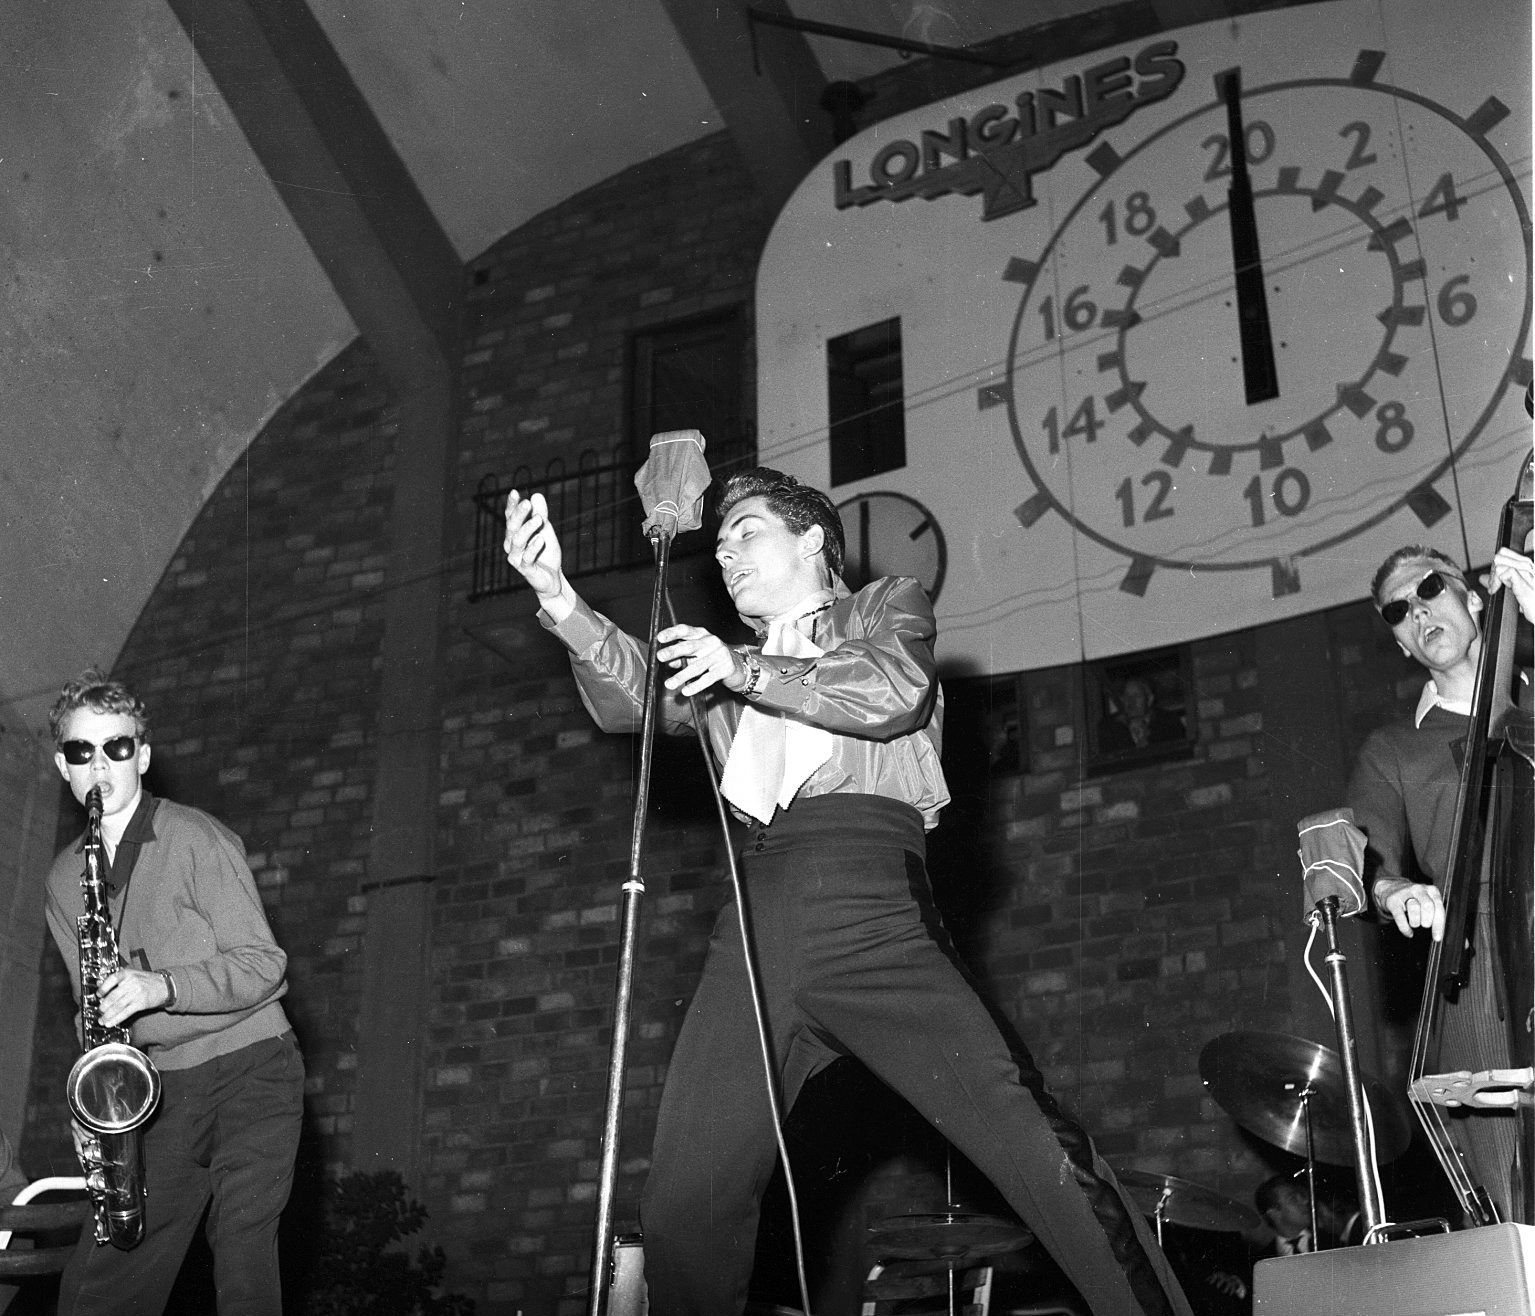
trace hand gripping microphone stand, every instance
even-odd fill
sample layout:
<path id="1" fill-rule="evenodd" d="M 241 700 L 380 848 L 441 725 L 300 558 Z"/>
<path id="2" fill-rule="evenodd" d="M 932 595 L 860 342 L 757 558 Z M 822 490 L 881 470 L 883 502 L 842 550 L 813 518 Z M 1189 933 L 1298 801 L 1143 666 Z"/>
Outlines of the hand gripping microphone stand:
<path id="1" fill-rule="evenodd" d="M 663 432 L 652 437 L 650 455 L 634 478 L 648 517 L 642 525 L 656 556 L 656 575 L 649 620 L 645 690 L 641 726 L 641 753 L 632 824 L 629 872 L 623 886 L 620 945 L 599 1179 L 597 1232 L 590 1276 L 588 1313 L 599 1316 L 605 1311 L 610 1275 L 609 1260 L 613 1239 L 613 1214 L 640 898 L 644 894 L 641 860 L 653 757 L 656 714 L 656 655 L 662 603 L 666 596 L 671 544 L 676 534 L 701 526 L 701 504 L 711 478 L 703 456 L 704 438 L 697 430 Z"/>

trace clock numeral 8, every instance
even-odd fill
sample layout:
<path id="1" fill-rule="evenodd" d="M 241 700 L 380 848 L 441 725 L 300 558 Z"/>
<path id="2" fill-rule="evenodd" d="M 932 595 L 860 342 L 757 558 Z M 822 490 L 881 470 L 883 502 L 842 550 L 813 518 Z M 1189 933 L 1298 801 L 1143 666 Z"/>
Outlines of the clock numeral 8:
<path id="1" fill-rule="evenodd" d="M 1295 468 L 1286 468 L 1277 475 L 1266 500 L 1260 476 L 1254 475 L 1243 490 L 1243 497 L 1248 501 L 1253 527 L 1265 525 L 1264 503 L 1269 500 L 1283 517 L 1293 517 L 1303 511 L 1309 503 L 1311 491 L 1309 481 L 1303 472 Z"/>
<path id="2" fill-rule="evenodd" d="M 1382 403 L 1375 413 L 1380 423 L 1375 436 L 1376 446 L 1384 453 L 1396 453 L 1405 449 L 1412 441 L 1415 431 L 1412 422 L 1407 418 L 1405 404 L 1397 401 Z"/>

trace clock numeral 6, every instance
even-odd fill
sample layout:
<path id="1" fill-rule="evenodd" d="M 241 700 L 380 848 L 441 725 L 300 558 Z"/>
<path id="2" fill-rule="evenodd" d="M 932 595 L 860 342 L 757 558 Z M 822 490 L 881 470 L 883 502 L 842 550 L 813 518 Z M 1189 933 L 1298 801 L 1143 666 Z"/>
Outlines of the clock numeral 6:
<path id="1" fill-rule="evenodd" d="M 1174 516 L 1176 510 L 1166 504 L 1174 486 L 1173 476 L 1167 471 L 1153 470 L 1142 477 L 1141 484 L 1152 491 L 1141 519 L 1145 523 Z M 1127 476 L 1116 488 L 1114 496 L 1120 503 L 1123 525 L 1130 528 L 1136 524 L 1136 507 L 1131 478 Z"/>
<path id="2" fill-rule="evenodd" d="M 1477 302 L 1473 294 L 1463 289 L 1472 277 L 1464 274 L 1452 278 L 1443 285 L 1435 302 L 1441 319 L 1450 327 L 1459 327 L 1469 322 L 1477 312 Z"/>
<path id="3" fill-rule="evenodd" d="M 1252 525 L 1257 528 L 1265 524 L 1265 503 L 1269 501 L 1282 516 L 1293 517 L 1303 511 L 1309 503 L 1311 491 L 1309 481 L 1303 472 L 1295 468 L 1286 468 L 1276 476 L 1266 497 L 1260 476 L 1255 475 L 1243 489 L 1243 496 L 1249 504 Z"/>

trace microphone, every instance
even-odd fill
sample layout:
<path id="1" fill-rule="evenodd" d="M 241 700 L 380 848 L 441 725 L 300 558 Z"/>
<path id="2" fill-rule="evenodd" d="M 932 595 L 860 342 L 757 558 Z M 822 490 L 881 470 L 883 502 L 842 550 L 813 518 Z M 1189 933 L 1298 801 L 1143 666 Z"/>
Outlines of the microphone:
<path id="1" fill-rule="evenodd" d="M 1341 808 L 1306 816 L 1298 824 L 1306 910 L 1305 921 L 1311 921 L 1314 912 L 1328 897 L 1337 897 L 1340 916 L 1356 915 L 1365 908 L 1366 900 L 1362 875 L 1366 835 L 1355 825 L 1352 809 Z"/>
<path id="2" fill-rule="evenodd" d="M 650 455 L 634 476 L 634 481 L 647 515 L 642 528 L 650 539 L 670 539 L 678 533 L 699 528 L 702 523 L 702 501 L 712 479 L 704 456 L 705 438 L 697 429 L 659 432 L 650 439 Z"/>

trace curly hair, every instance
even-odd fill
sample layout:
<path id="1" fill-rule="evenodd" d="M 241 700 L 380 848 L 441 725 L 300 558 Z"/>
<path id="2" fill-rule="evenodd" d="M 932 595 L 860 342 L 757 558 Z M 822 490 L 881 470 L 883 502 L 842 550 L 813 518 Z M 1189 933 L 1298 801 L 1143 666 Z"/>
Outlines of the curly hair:
<path id="1" fill-rule="evenodd" d="M 732 475 L 726 482 L 720 497 L 717 513 L 722 519 L 734 505 L 750 497 L 763 496 L 769 509 L 796 534 L 802 534 L 818 524 L 824 531 L 822 556 L 834 580 L 842 575 L 845 558 L 845 538 L 840 516 L 830 498 L 822 491 L 801 483 L 796 478 L 766 467 L 755 467 Z"/>
<path id="2" fill-rule="evenodd" d="M 111 680 L 97 668 L 90 668 L 66 683 L 49 712 L 49 726 L 56 747 L 62 743 L 64 727 L 71 713 L 81 708 L 103 714 L 120 714 L 134 718 L 136 735 L 142 742 L 149 739 L 149 724 L 144 703 L 120 682 Z"/>
<path id="3" fill-rule="evenodd" d="M 1436 563 L 1441 570 L 1450 575 L 1463 585 L 1467 584 L 1465 573 L 1454 561 L 1438 550 L 1427 546 L 1414 544 L 1401 547 L 1390 554 L 1376 571 L 1370 586 L 1371 600 L 1378 609 L 1382 604 L 1381 591 L 1390 575 L 1403 563 L 1418 560 L 1427 560 Z"/>

